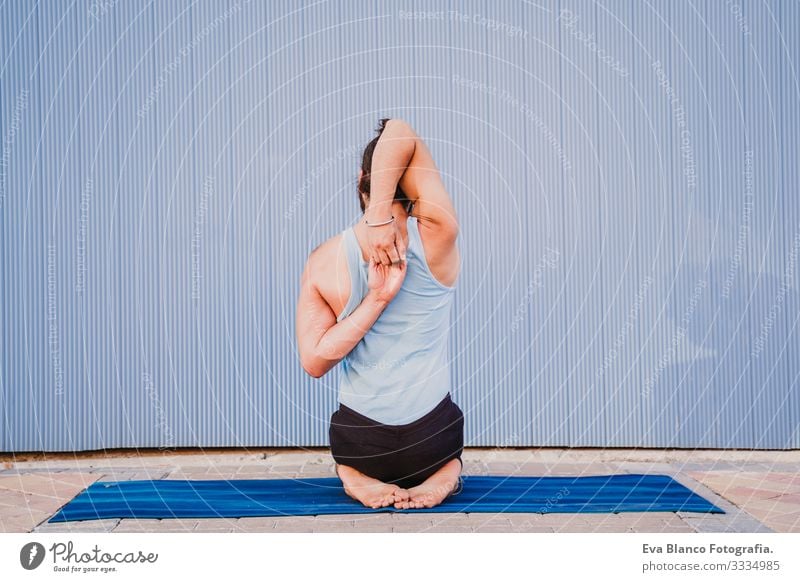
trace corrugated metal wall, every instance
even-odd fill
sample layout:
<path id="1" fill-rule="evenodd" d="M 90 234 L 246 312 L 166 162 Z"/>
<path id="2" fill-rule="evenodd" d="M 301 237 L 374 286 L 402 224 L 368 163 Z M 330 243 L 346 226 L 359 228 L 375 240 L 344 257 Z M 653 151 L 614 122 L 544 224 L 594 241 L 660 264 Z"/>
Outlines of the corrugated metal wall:
<path id="1" fill-rule="evenodd" d="M 164 2 L 85 0 L 77 2 L 7 2 L 0 5 L 1 269 L 0 450 L 80 450 L 107 447 L 325 445 L 339 379 L 335 371 L 317 382 L 305 376 L 295 355 L 294 312 L 301 270 L 310 249 L 358 219 L 355 179 L 359 153 L 380 116 L 405 117 L 427 138 L 456 203 L 462 224 L 463 267 L 452 332 L 454 397 L 465 412 L 467 445 L 714 447 L 795 448 L 799 446 L 800 209 L 798 205 L 800 6 L 797 2 L 407 2 Z"/>

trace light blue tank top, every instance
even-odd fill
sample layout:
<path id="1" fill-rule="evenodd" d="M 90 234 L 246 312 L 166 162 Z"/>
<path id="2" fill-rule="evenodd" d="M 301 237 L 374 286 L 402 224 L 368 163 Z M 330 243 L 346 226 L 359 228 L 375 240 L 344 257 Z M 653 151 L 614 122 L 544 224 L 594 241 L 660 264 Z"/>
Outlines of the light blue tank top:
<path id="1" fill-rule="evenodd" d="M 339 402 L 369 418 L 387 425 L 400 425 L 410 423 L 431 411 L 450 392 L 450 379 L 448 339 L 451 323 L 451 308 L 455 286 L 447 287 L 434 278 L 426 261 L 416 217 L 409 216 L 407 222 L 408 238 L 406 275 L 401 288 L 365 336 L 342 361 Z M 342 232 L 351 282 L 351 297 L 336 322 L 347 317 L 361 302 L 368 291 L 368 263 L 364 259 L 356 237 L 351 226 Z"/>

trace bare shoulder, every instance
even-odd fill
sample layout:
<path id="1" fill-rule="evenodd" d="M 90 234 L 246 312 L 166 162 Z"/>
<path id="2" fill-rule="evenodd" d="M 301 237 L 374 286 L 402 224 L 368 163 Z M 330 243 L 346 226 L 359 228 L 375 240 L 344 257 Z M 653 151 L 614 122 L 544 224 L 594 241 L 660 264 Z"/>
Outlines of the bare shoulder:
<path id="1" fill-rule="evenodd" d="M 309 255 L 304 273 L 305 283 L 313 285 L 325 301 L 337 314 L 341 312 L 348 300 L 350 291 L 350 281 L 346 255 L 343 245 L 342 233 L 337 233 L 313 249 Z"/>
<path id="2" fill-rule="evenodd" d="M 322 263 L 334 257 L 339 253 L 342 241 L 342 233 L 337 233 L 337 234 L 329 238 L 315 247 L 309 255 L 309 262 L 317 262 Z"/>

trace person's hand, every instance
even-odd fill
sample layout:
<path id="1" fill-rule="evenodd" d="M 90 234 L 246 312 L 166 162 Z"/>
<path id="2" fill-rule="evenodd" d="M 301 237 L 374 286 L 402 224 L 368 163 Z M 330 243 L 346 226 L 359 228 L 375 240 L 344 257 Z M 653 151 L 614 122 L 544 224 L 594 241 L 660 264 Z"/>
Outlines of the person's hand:
<path id="1" fill-rule="evenodd" d="M 405 261 L 406 251 L 406 246 L 403 240 L 402 234 L 396 220 L 388 224 L 382 226 L 370 227 L 367 230 L 367 242 L 370 262 L 381 264 L 387 266 Z"/>
<path id="2" fill-rule="evenodd" d="M 396 264 L 388 266 L 371 261 L 369 265 L 368 278 L 369 293 L 378 300 L 387 304 L 395 297 L 401 287 L 407 271 L 407 261 L 403 260 Z"/>

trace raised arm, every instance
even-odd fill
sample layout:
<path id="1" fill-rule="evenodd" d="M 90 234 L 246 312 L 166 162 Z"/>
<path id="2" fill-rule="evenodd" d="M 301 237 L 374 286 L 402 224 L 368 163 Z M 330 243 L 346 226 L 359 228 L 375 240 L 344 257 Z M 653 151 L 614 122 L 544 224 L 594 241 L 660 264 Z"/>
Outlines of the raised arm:
<path id="1" fill-rule="evenodd" d="M 372 161 L 370 204 L 366 213 L 367 222 L 382 222 L 391 216 L 391 204 L 398 183 L 408 198 L 415 202 L 412 214 L 418 218 L 421 235 L 431 251 L 429 258 L 434 263 L 457 252 L 455 245 L 459 230 L 458 219 L 450 197 L 444 185 L 437 167 L 427 146 L 408 123 L 400 119 L 391 119 L 387 123 L 376 146 Z M 369 242 L 374 254 L 381 258 L 395 236 L 394 228 L 371 228 Z"/>
<path id="2" fill-rule="evenodd" d="M 427 146 L 408 123 L 398 118 L 389 122 L 385 131 L 390 131 L 390 137 L 413 145 L 413 153 L 399 182 L 400 187 L 410 199 L 415 201 L 412 214 L 417 217 L 421 228 L 428 234 L 428 239 L 444 243 L 454 242 L 458 234 L 458 220 L 454 206 L 441 178 L 439 171 Z"/>
<path id="3" fill-rule="evenodd" d="M 408 198 L 414 201 L 412 216 L 416 217 L 421 238 L 425 247 L 425 256 L 431 269 L 449 281 L 454 281 L 457 275 L 460 259 L 456 240 L 458 236 L 458 219 L 455 209 L 428 147 L 407 122 L 400 119 L 392 119 L 386 125 L 373 155 L 373 174 L 378 173 L 373 180 L 377 181 L 378 186 L 375 190 L 381 201 L 387 197 L 387 192 L 393 192 L 398 184 Z M 397 168 L 403 168 L 401 175 L 397 178 Z"/>

